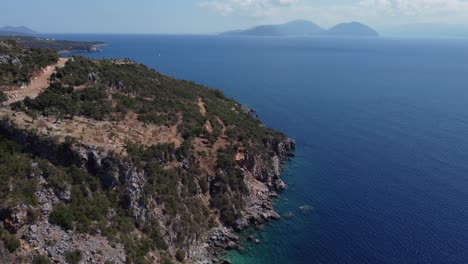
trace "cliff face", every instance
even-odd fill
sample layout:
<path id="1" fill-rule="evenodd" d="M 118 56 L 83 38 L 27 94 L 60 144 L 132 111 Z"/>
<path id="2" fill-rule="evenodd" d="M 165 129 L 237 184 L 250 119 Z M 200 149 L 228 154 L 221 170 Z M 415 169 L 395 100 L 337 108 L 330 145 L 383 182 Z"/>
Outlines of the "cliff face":
<path id="1" fill-rule="evenodd" d="M 178 235 L 172 228 L 165 225 L 169 218 L 160 209 L 149 206 L 141 201 L 147 181 L 147 174 L 132 162 L 116 157 L 111 153 L 85 145 L 60 143 L 49 138 L 40 138 L 35 134 L 16 128 L 14 124 L 4 120 L 0 125 L 0 132 L 5 136 L 25 146 L 28 151 L 58 166 L 68 166 L 72 164 L 85 169 L 95 176 L 108 188 L 121 190 L 123 196 L 128 198 L 124 206 L 132 213 L 132 217 L 142 223 L 158 220 L 162 236 L 167 239 L 168 250 L 175 252 L 179 245 L 170 239 Z M 22 242 L 21 248 L 9 255 L 6 251 L 3 260 L 29 259 L 32 255 L 48 255 L 52 261 L 64 262 L 63 253 L 72 250 L 81 250 L 84 260 L 98 262 L 110 260 L 122 264 L 126 258 L 126 253 L 122 244 L 113 244 L 105 236 L 99 235 L 82 234 L 53 225 L 47 220 L 54 207 L 62 202 L 70 202 L 70 190 L 63 191 L 49 187 L 46 179 L 40 173 L 32 177 L 37 177 L 42 184 L 36 194 L 40 203 L 34 208 L 39 212 L 37 218 L 42 220 L 32 223 L 27 222 L 27 211 L 31 206 L 21 204 L 11 208 L 2 208 L 2 219 L 5 228 L 11 230 L 18 235 Z M 200 233 L 200 237 L 189 242 L 186 246 L 187 257 L 209 263 L 216 259 L 213 254 L 225 249 L 237 249 L 239 239 L 235 232 L 253 226 L 259 226 L 271 220 L 278 220 L 279 216 L 272 207 L 272 198 L 276 197 L 276 191 L 284 191 L 285 185 L 279 177 L 283 163 L 291 157 L 295 144 L 291 139 L 287 138 L 275 144 L 269 144 L 270 152 L 267 160 L 260 155 L 244 153 L 244 158 L 234 157 L 239 166 L 243 171 L 248 192 L 242 196 L 245 206 L 237 220 L 229 226 L 218 223 Z M 211 187 L 209 192 L 202 197 L 209 200 L 211 195 L 216 195 L 216 187 Z M 214 179 L 207 185 L 216 184 Z M 50 241 L 55 241 L 53 245 L 49 245 Z M 212 213 L 217 217 L 216 212 Z"/>
<path id="2" fill-rule="evenodd" d="M 181 262 L 210 263 L 216 261 L 219 250 L 238 248 L 236 232 L 253 225 L 259 225 L 279 217 L 272 207 L 272 198 L 285 188 L 280 176 L 283 165 L 292 155 L 296 143 L 282 134 L 264 127 L 246 108 L 231 100 L 226 99 L 221 93 L 189 82 L 175 80 L 129 61 L 93 61 L 75 57 L 53 75 L 51 86 L 35 98 L 4 106 L 0 113 L 0 135 L 19 144 L 17 152 L 24 156 L 24 180 L 34 193 L 27 200 L 12 192 L 8 194 L 8 202 L 0 203 L 1 235 L 0 256 L 4 262 L 27 262 L 39 257 L 62 263 L 73 258 L 95 263 L 162 263 Z M 14 183 L 9 190 L 13 190 L 21 183 Z M 7 181 L 14 182 L 10 176 L 4 175 Z"/>

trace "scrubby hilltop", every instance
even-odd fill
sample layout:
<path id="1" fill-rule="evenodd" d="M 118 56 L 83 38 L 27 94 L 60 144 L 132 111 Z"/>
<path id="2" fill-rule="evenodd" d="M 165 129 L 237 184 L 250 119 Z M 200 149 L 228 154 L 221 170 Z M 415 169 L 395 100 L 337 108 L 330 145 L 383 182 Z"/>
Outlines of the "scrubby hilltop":
<path id="1" fill-rule="evenodd" d="M 0 113 L 0 174 L 1 188 L 0 219 L 2 223 L 0 249 L 0 260 L 8 262 L 49 261 L 70 262 L 81 260 L 98 263 L 126 263 L 216 262 L 217 250 L 236 249 L 239 238 L 234 232 L 279 217 L 271 205 L 271 198 L 286 186 L 279 178 L 283 164 L 292 154 L 294 142 L 281 133 L 267 128 L 253 116 L 253 110 L 225 97 L 222 92 L 204 87 L 188 81 L 176 80 L 130 60 L 92 60 L 81 57 L 73 57 L 51 75 L 49 87 L 32 96 L 22 98 L 19 91 L 9 89 Z M 10 54 L 9 50 L 1 50 L 0 56 L 17 57 L 24 66 L 21 54 Z M 15 74 L 7 73 L 2 78 L 10 83 L 16 83 Z M 9 69 L 13 61 L 0 62 L 1 69 Z M 20 49 L 22 54 L 28 54 L 29 49 Z"/>
<path id="2" fill-rule="evenodd" d="M 0 42 L 0 87 L 9 86 L 21 86 L 27 84 L 33 77 L 33 73 L 38 71 L 52 64 L 57 61 L 59 57 L 57 53 L 49 49 L 27 48 L 22 47 L 12 40 L 4 40 Z"/>

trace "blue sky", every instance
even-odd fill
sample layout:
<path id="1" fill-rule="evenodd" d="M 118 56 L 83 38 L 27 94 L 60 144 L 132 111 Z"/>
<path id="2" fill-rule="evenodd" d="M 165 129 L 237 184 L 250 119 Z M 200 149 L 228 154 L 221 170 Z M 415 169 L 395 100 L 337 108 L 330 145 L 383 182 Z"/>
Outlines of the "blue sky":
<path id="1" fill-rule="evenodd" d="M 1 6 L 0 25 L 24 25 L 41 32 L 66 33 L 211 33 L 232 29 L 244 28 L 260 24 L 279 23 L 295 19 L 307 19 L 315 22 L 324 27 L 329 27 L 340 22 L 359 21 L 380 29 L 384 29 L 399 27 L 409 24 L 431 23 L 468 25 L 468 0 L 279 0 L 120 0 L 3 0 Z"/>

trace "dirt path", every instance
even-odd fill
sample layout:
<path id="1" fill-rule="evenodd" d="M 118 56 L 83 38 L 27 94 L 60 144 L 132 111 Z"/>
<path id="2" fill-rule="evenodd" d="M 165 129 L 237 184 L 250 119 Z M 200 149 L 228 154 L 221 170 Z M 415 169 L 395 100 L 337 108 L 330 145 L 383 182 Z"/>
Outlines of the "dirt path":
<path id="1" fill-rule="evenodd" d="M 220 149 L 225 147 L 228 145 L 227 134 L 226 136 L 227 129 L 223 121 L 218 117 L 216 117 L 216 118 L 218 122 L 222 127 L 221 135 L 219 136 L 217 140 L 214 144 L 213 147 L 213 151 L 216 152 Z"/>
<path id="2" fill-rule="evenodd" d="M 206 109 L 205 104 L 202 99 L 202 98 L 199 97 L 198 100 L 197 105 L 198 105 L 200 109 L 200 113 L 202 116 L 206 116 Z"/>
<path id="3" fill-rule="evenodd" d="M 8 95 L 7 104 L 11 104 L 23 100 L 27 97 L 34 98 L 38 96 L 41 92 L 49 86 L 49 80 L 51 76 L 55 71 L 56 67 L 63 68 L 68 60 L 68 58 L 60 58 L 58 63 L 48 66 L 41 71 L 38 76 L 33 78 L 28 86 L 24 88 L 4 92 Z"/>
<path id="4" fill-rule="evenodd" d="M 228 145 L 227 129 L 223 121 L 218 117 L 216 117 L 218 123 L 222 126 L 222 130 L 220 135 L 210 149 L 207 145 L 207 142 L 200 138 L 195 138 L 193 143 L 197 152 L 202 152 L 206 153 L 206 156 L 202 156 L 198 155 L 198 159 L 199 161 L 200 167 L 210 175 L 215 175 L 216 164 L 217 160 L 217 153 L 219 149 L 224 148 Z"/>

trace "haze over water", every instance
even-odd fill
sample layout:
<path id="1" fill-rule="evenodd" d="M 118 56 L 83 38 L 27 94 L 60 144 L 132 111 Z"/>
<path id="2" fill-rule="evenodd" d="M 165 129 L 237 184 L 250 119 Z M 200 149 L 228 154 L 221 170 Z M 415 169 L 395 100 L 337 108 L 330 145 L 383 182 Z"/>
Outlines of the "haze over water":
<path id="1" fill-rule="evenodd" d="M 296 216 L 272 224 L 257 235 L 262 241 L 260 245 L 250 246 L 247 255 L 233 254 L 232 261 L 237 263 L 466 263 L 468 259 L 468 41 L 460 40 L 342 39 L 296 38 L 225 38 L 213 36 L 61 35 L 63 39 L 101 40 L 110 44 L 102 53 L 84 54 L 97 58 L 127 57 L 148 65 L 168 75 L 195 81 L 222 90 L 229 96 L 256 109 L 267 125 L 284 132 L 298 141 L 297 157 L 290 163 L 284 177 L 290 188 L 278 200 L 277 207 L 281 215 L 292 210 Z M 303 205 L 311 205 L 314 210 L 308 214 L 302 214 L 298 207 Z"/>

